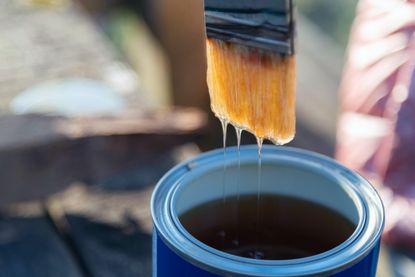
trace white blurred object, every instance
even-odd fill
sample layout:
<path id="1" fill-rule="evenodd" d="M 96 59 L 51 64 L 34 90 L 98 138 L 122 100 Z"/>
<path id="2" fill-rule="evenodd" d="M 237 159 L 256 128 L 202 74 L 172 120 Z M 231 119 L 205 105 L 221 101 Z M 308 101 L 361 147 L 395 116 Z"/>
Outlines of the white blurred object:
<path id="1" fill-rule="evenodd" d="M 116 62 L 105 68 L 103 73 L 104 75 L 104 80 L 113 88 L 119 93 L 126 96 L 137 92 L 141 85 L 140 80 L 138 76 L 132 69 L 128 67 L 124 64 L 120 62 Z"/>
<path id="2" fill-rule="evenodd" d="M 24 91 L 14 98 L 10 104 L 10 109 L 13 113 L 18 114 L 38 113 L 60 115 L 70 117 L 81 116 L 114 115 L 118 114 L 124 109 L 125 105 L 123 98 L 115 91 L 101 82 L 87 79 L 67 79 L 51 81 L 39 84 Z"/>

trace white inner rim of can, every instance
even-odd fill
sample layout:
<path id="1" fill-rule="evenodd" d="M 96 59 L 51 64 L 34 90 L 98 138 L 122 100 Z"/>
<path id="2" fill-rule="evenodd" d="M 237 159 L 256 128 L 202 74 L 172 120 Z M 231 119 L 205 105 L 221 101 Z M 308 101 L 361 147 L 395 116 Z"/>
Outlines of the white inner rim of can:
<path id="1" fill-rule="evenodd" d="M 310 201 L 324 206 L 336 211 L 348 219 L 357 226 L 359 222 L 360 214 L 359 209 L 353 196 L 344 184 L 332 176 L 330 172 L 303 163 L 301 164 L 268 162 L 265 158 L 262 163 L 261 194 L 275 194 L 294 197 Z M 241 195 L 251 194 L 256 195 L 258 186 L 258 166 L 256 162 L 253 163 L 244 161 L 239 170 L 235 161 L 229 161 L 225 172 L 222 166 L 218 166 L 205 171 L 201 174 L 197 174 L 190 179 L 186 180 L 186 185 L 180 187 L 173 197 L 173 208 L 178 216 L 186 212 L 195 207 L 213 200 L 221 199 L 223 194 L 223 182 L 225 186 L 225 197 L 237 196 L 238 189 Z M 326 226 L 335 228 L 335 226 L 331 226 L 329 221 Z M 237 186 L 238 181 L 239 189 Z"/>

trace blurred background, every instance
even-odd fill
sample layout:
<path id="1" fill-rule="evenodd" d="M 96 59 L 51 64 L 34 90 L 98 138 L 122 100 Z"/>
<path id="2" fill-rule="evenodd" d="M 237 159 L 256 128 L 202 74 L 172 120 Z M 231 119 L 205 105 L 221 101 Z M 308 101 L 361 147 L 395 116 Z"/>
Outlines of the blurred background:
<path id="1" fill-rule="evenodd" d="M 204 47 L 203 1 L 197 0 L 1 0 L 0 6 L 0 272 L 2 276 L 151 276 L 151 221 L 149 213 L 149 198 L 156 182 L 170 167 L 201 152 L 221 146 L 222 136 L 219 123 L 210 112 L 205 76 L 206 65 Z M 298 9 L 298 50 L 297 135 L 291 145 L 335 156 L 337 120 L 340 110 L 338 93 L 342 78 L 349 36 L 356 9 L 357 0 L 339 1 L 295 1 Z M 385 245 L 382 249 L 378 276 L 415 276 L 414 250 Z M 242 143 L 254 143 L 253 137 L 245 133 Z M 235 144 L 235 135 L 230 131 L 229 144 Z"/>

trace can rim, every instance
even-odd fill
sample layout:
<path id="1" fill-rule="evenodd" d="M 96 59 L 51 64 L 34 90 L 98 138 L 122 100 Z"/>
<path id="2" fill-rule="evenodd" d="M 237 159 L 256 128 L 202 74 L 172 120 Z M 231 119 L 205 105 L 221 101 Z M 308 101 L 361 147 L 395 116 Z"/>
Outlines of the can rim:
<path id="1" fill-rule="evenodd" d="M 217 156 L 222 155 L 223 150 L 219 149 L 207 152 L 180 164 L 169 171 L 158 183 L 153 193 L 151 201 L 151 212 L 156 229 L 163 241 L 179 255 L 194 264 L 211 272 L 221 274 L 228 272 L 241 276 L 308 276 L 316 274 L 332 273 L 355 263 L 362 259 L 374 246 L 380 237 L 384 223 L 384 215 L 383 206 L 379 196 L 373 187 L 364 178 L 325 156 L 308 151 L 289 147 L 278 147 L 266 145 L 263 149 L 262 157 L 284 159 L 304 165 L 317 167 L 336 178 L 347 182 L 344 188 L 357 206 L 359 214 L 359 220 L 356 229 L 348 239 L 334 248 L 319 254 L 299 259 L 285 260 L 258 260 L 241 257 L 222 252 L 206 245 L 198 241 L 185 230 L 172 210 L 174 197 L 181 189 L 180 184 L 188 178 L 193 179 L 192 174 L 201 174 L 206 171 L 208 167 L 217 166 Z M 241 152 L 257 151 L 256 145 L 241 147 Z M 236 147 L 228 147 L 227 154 L 236 151 Z M 202 165 L 203 171 L 197 171 Z M 203 263 L 199 258 L 204 257 Z M 244 161 L 250 159 L 245 157 Z"/>

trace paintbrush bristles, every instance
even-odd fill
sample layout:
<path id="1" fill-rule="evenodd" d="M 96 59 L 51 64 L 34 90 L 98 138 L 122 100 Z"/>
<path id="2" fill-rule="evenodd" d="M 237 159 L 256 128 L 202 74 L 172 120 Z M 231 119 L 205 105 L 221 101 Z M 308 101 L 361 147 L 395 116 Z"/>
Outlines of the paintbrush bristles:
<path id="1" fill-rule="evenodd" d="M 211 107 L 216 116 L 227 120 L 231 123 L 248 131 L 261 138 L 268 139 L 277 144 L 284 144 L 292 140 L 295 134 L 295 55 L 283 56 L 277 53 L 252 48 L 209 38 L 207 42 L 207 61 L 208 65 L 207 80 L 211 102 Z"/>

